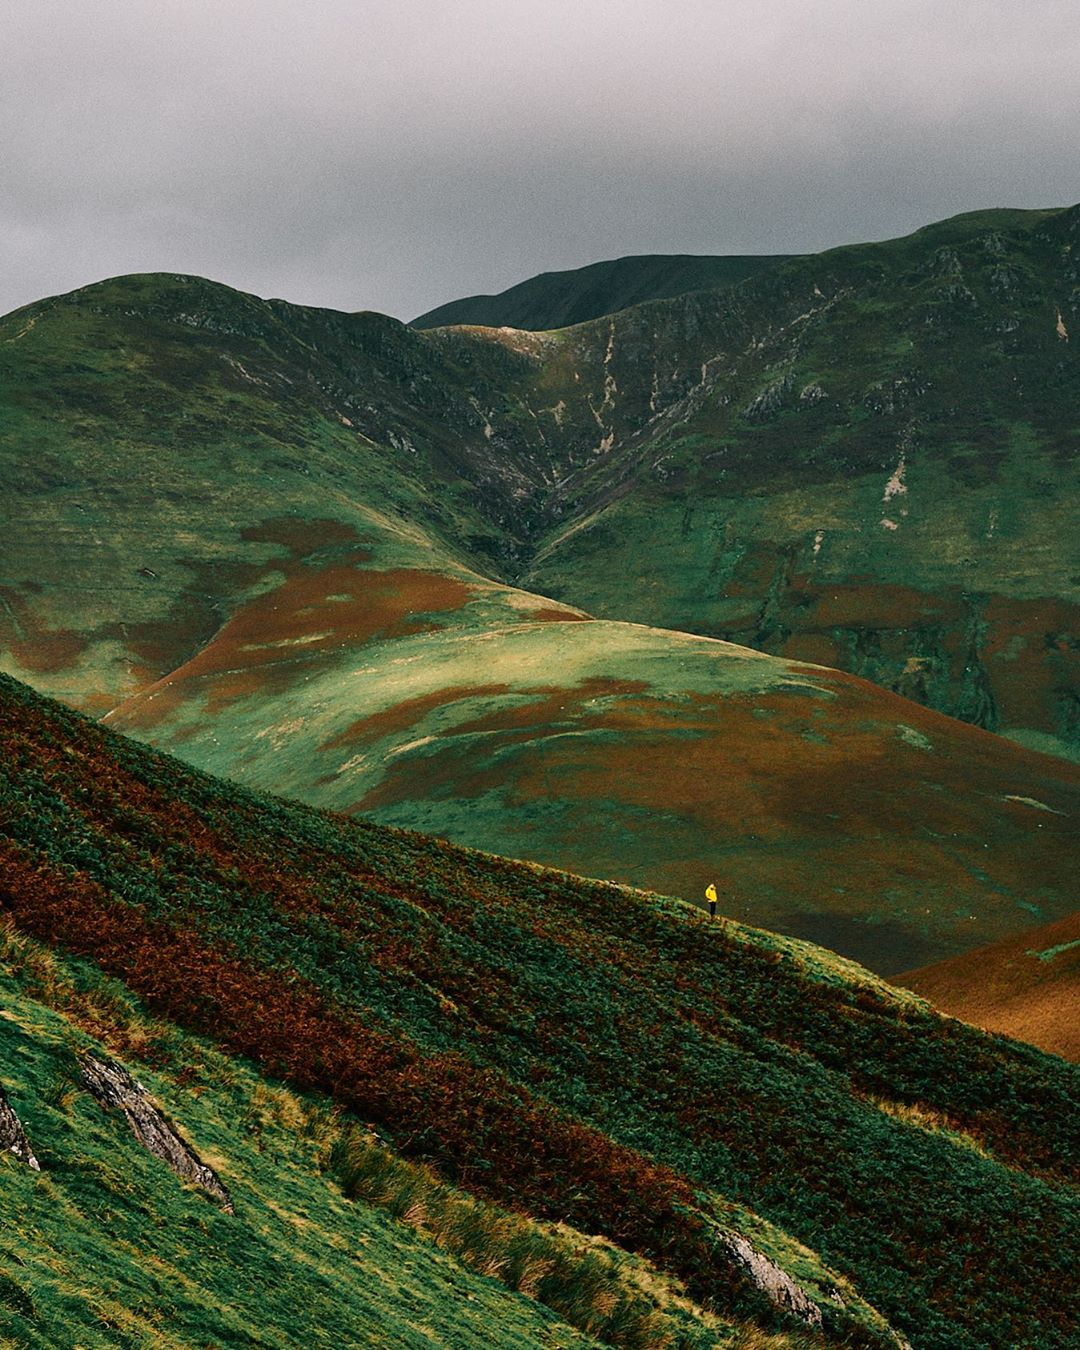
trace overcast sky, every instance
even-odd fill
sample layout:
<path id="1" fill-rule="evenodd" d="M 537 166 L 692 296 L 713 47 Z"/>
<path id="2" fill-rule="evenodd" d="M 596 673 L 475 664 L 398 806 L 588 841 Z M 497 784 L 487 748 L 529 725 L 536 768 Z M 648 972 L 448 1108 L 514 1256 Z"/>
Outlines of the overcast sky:
<path id="1" fill-rule="evenodd" d="M 497 291 L 540 271 L 644 252 L 793 252 L 903 233 L 935 218 L 988 205 L 1049 206 L 1080 200 L 1080 0 L 0 0 L 0 311 L 121 272 L 193 271 L 263 295 L 348 309 L 374 308 L 405 318 L 460 295 Z"/>

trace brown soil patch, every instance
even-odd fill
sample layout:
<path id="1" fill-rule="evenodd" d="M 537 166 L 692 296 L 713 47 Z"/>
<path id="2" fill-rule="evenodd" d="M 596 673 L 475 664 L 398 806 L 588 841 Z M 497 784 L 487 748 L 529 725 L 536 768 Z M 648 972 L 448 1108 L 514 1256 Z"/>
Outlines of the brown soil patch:
<path id="1" fill-rule="evenodd" d="M 306 675 L 325 668 L 343 650 L 358 647 L 373 639 L 399 637 L 440 628 L 437 619 L 420 617 L 460 610 L 471 596 L 468 586 L 454 578 L 417 569 L 369 570 L 360 566 L 367 554 L 362 553 L 323 567 L 292 567 L 281 585 L 241 607 L 194 658 L 122 710 L 119 726 L 146 728 L 156 725 L 190 695 L 192 681 L 202 684 L 208 713 L 215 714 L 243 697 L 284 692 Z"/>
<path id="2" fill-rule="evenodd" d="M 190 682 L 199 681 L 211 715 L 244 697 L 285 692 L 300 678 L 322 668 L 343 649 L 359 646 L 376 637 L 404 636 L 440 626 L 432 616 L 462 608 L 472 592 L 461 580 L 435 572 L 405 568 L 377 571 L 364 567 L 372 555 L 360 545 L 356 529 L 343 521 L 287 519 L 264 521 L 239 532 L 244 542 L 279 544 L 288 554 L 262 562 L 185 562 L 196 574 L 194 585 L 178 598 L 167 621 L 127 629 L 129 646 L 143 662 L 159 664 L 183 649 L 184 663 L 120 708 L 116 725 L 145 730 L 158 725 L 191 695 Z M 238 594 L 275 575 L 283 578 L 278 586 L 236 606 Z M 222 623 L 219 615 L 234 610 Z"/>
<path id="3" fill-rule="evenodd" d="M 509 685 L 467 685 L 448 687 L 406 700 L 374 714 L 357 719 L 346 728 L 320 745 L 318 749 L 326 751 L 339 748 L 350 748 L 362 742 L 378 739 L 409 728 L 434 709 L 468 698 L 499 695 L 509 692 Z"/>
<path id="4" fill-rule="evenodd" d="M 999 706 L 1006 710 L 1008 725 L 1034 728 L 1052 733 L 1058 733 L 1058 699 L 1080 688 L 1080 607 L 1054 598 L 1022 601 L 996 596 L 986 605 L 987 641 L 983 656 Z"/>
<path id="5" fill-rule="evenodd" d="M 910 587 L 874 582 L 866 584 L 810 584 L 807 579 L 792 577 L 792 590 L 811 600 L 811 606 L 799 618 L 799 627 L 808 630 L 844 628 L 873 629 L 910 629 L 923 627 L 930 623 L 962 623 L 963 608 L 957 598 L 948 594 L 931 595 Z"/>
<path id="6" fill-rule="evenodd" d="M 352 525 L 331 519 L 310 520 L 288 518 L 266 521 L 239 531 L 244 543 L 272 543 L 286 550 L 287 557 L 255 562 L 238 559 L 202 559 L 184 558 L 177 560 L 193 578 L 173 602 L 167 615 L 159 620 L 111 625 L 103 635 L 122 640 L 138 664 L 137 671 L 145 671 L 147 685 L 154 683 L 197 657 L 220 633 L 243 596 L 265 578 L 281 573 L 289 578 L 352 546 L 346 557 L 355 565 L 368 561 L 371 555 L 359 545 L 359 536 Z"/>
<path id="7" fill-rule="evenodd" d="M 244 541 L 277 544 L 285 548 L 293 559 L 299 559 L 360 542 L 355 526 L 335 519 L 312 519 L 286 516 L 241 529 L 240 536 Z"/>
<path id="8" fill-rule="evenodd" d="M 0 590 L 0 644 L 10 651 L 23 669 L 35 674 L 53 674 L 72 667 L 89 645 L 87 638 L 71 629 L 52 629 L 42 624 L 20 590 L 12 586 L 2 586 Z M 27 586 L 32 594 L 37 588 Z"/>

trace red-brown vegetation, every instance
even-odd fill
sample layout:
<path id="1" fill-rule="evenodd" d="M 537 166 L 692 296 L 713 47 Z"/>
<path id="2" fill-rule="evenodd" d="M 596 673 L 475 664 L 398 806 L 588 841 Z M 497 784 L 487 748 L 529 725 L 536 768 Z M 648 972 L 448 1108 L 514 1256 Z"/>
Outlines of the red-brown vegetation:
<path id="1" fill-rule="evenodd" d="M 1023 1040 L 1073 1061 L 1080 1061 L 1080 910 L 1073 915 L 923 969 L 896 976 L 893 982 L 921 994 L 943 1011 L 985 1029 Z"/>

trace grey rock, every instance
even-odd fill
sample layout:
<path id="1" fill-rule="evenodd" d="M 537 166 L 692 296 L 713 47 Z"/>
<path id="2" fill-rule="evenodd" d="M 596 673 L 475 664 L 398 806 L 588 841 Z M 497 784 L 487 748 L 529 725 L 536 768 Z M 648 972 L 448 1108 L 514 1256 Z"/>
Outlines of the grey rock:
<path id="1" fill-rule="evenodd" d="M 788 1273 L 741 1235 L 729 1229 L 722 1229 L 718 1235 L 720 1244 L 734 1264 L 740 1268 L 751 1282 L 775 1307 L 810 1327 L 822 1327 L 824 1319 L 822 1309 Z M 913 1350 L 909 1342 L 891 1328 L 883 1326 L 879 1334 L 882 1345 L 890 1345 L 896 1350 Z M 841 1290 L 834 1286 L 827 1286 L 824 1292 L 836 1309 L 845 1310 L 846 1306 Z"/>
<path id="2" fill-rule="evenodd" d="M 785 405 L 794 385 L 794 376 L 790 372 L 782 377 L 772 382 L 753 399 L 743 410 L 743 415 L 747 420 L 755 422 L 767 421 L 778 414 Z"/>
<path id="3" fill-rule="evenodd" d="M 768 1298 L 773 1305 L 810 1326 L 822 1326 L 823 1317 L 821 1309 L 783 1269 L 744 1238 L 734 1232 L 725 1231 L 720 1240 L 736 1263 L 742 1268 L 756 1288 Z"/>
<path id="4" fill-rule="evenodd" d="M 213 1170 L 202 1162 L 192 1148 L 179 1135 L 151 1100 L 144 1087 L 119 1064 L 87 1055 L 80 1062 L 82 1083 L 103 1107 L 122 1111 L 137 1139 L 155 1156 L 162 1160 L 180 1177 L 197 1185 L 220 1204 L 226 1213 L 234 1213 L 229 1192 Z"/>
<path id="5" fill-rule="evenodd" d="M 40 1171 L 40 1166 L 32 1150 L 21 1122 L 10 1104 L 2 1087 L 0 1087 L 0 1151 L 10 1152 L 21 1162 L 35 1171 Z"/>

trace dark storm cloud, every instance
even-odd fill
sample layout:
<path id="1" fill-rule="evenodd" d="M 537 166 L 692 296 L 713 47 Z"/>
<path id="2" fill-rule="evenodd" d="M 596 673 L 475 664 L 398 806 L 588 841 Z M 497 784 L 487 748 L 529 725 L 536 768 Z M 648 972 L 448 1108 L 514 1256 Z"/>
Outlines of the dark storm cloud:
<path id="1" fill-rule="evenodd" d="M 1079 198 L 1080 4 L 1064 0 L 438 0 L 9 0 L 0 50 L 0 220 L 7 262 L 0 276 L 0 311 L 107 275 L 138 270 L 195 271 L 262 294 L 346 308 L 376 308 L 405 317 L 460 294 L 502 288 L 535 272 L 633 252 L 796 251 L 898 233 L 954 212 L 988 205 L 1061 205 Z"/>

